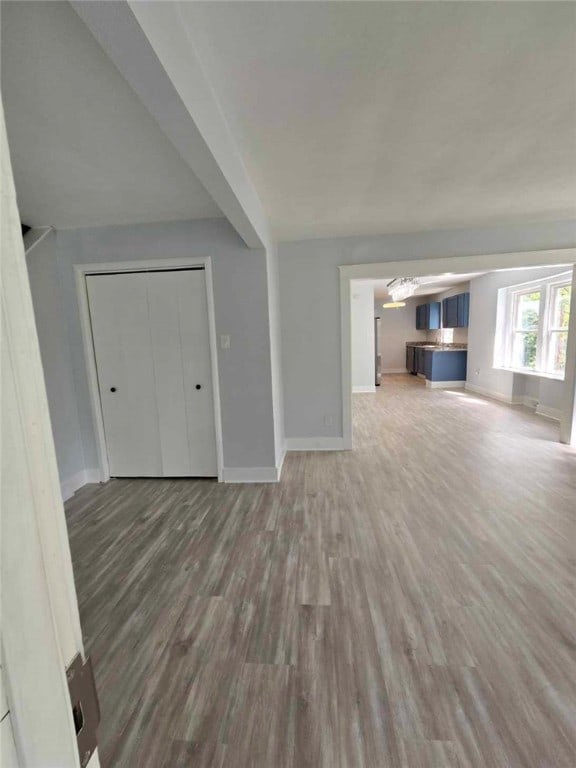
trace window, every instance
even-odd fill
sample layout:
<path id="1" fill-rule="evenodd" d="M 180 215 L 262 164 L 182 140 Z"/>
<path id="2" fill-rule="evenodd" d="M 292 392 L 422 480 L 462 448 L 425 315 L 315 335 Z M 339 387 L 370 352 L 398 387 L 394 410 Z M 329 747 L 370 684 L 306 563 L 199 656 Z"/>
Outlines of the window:
<path id="1" fill-rule="evenodd" d="M 552 286 L 551 293 L 551 316 L 548 331 L 549 336 L 547 347 L 548 356 L 546 370 L 552 373 L 563 374 L 565 369 L 571 294 L 571 285 L 565 285 Z"/>
<path id="2" fill-rule="evenodd" d="M 511 347 L 511 367 L 535 370 L 537 366 L 537 355 L 540 319 L 540 308 L 542 292 L 538 290 L 514 294 L 513 310 L 514 314 L 513 325 L 513 335 Z"/>
<path id="3" fill-rule="evenodd" d="M 517 371 L 563 378 L 565 369 L 571 294 L 571 273 L 565 273 L 544 280 L 503 289 L 499 293 L 498 329 L 495 353 L 495 365 Z"/>

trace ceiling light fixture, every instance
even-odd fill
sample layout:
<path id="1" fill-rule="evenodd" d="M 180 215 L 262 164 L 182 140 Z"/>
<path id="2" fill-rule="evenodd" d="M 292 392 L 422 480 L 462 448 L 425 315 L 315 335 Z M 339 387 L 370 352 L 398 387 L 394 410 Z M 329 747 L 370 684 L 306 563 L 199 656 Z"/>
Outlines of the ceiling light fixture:
<path id="1" fill-rule="evenodd" d="M 383 304 L 382 307 L 385 309 L 390 309 L 401 308 L 406 306 L 406 304 L 407 303 L 398 301 L 399 302 L 388 302 Z"/>
<path id="2" fill-rule="evenodd" d="M 394 302 L 399 302 L 413 295 L 421 283 L 418 278 L 411 277 L 409 278 L 397 278 L 388 283 L 387 287 Z"/>

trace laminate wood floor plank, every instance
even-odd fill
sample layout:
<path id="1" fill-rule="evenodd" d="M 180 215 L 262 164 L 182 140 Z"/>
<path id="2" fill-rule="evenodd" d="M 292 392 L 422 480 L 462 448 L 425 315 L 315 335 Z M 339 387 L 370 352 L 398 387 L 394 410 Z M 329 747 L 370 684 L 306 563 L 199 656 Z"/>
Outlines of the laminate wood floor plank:
<path id="1" fill-rule="evenodd" d="M 65 505 L 85 643 L 92 656 L 101 704 L 100 750 L 102 767 L 175 768 L 576 768 L 576 452 L 557 443 L 558 426 L 529 412 L 458 391 L 427 390 L 414 376 L 385 376 L 379 393 L 353 396 L 354 450 L 349 452 L 290 453 L 286 458 L 281 482 L 275 485 L 222 485 L 206 480 L 119 480 L 83 488 Z"/>

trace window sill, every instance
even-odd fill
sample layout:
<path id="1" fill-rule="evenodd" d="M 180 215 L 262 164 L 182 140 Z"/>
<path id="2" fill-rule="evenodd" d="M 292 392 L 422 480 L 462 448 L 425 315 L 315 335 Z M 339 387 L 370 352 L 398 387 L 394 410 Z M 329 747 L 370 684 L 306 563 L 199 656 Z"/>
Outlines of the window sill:
<path id="1" fill-rule="evenodd" d="M 565 377 L 563 374 L 559 375 L 552 374 L 544 372 L 535 371 L 524 369 L 519 369 L 502 366 L 493 366 L 493 370 L 499 370 L 528 376 L 533 377 L 542 378 L 559 381 L 564 381 Z"/>

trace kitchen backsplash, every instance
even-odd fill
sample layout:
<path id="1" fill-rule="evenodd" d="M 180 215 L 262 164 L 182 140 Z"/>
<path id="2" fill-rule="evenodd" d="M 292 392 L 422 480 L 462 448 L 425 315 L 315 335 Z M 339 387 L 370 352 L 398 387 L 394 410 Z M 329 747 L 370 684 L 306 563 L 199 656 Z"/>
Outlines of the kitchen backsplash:
<path id="1" fill-rule="evenodd" d="M 452 329 L 443 329 L 427 331 L 427 335 L 426 336 L 427 340 L 436 343 L 445 343 L 468 344 L 468 328 L 454 328 Z"/>

